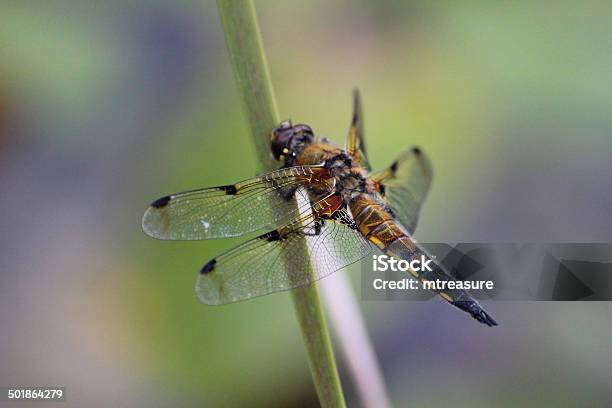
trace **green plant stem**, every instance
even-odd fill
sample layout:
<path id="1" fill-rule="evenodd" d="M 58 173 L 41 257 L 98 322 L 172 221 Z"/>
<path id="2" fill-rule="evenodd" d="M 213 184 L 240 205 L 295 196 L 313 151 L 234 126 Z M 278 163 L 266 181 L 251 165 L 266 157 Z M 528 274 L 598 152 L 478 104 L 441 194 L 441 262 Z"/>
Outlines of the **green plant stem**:
<path id="1" fill-rule="evenodd" d="M 248 119 L 250 131 L 257 150 L 260 166 L 265 170 L 271 170 L 279 166 L 271 157 L 269 147 L 271 130 L 280 122 L 253 4 L 251 0 L 216 0 L 226 40 L 228 51 L 244 109 Z M 304 341 L 311 373 L 321 405 L 325 407 L 345 407 L 344 399 L 328 331 L 317 287 L 313 284 L 292 291 L 293 303 Z M 307 251 L 305 242 L 303 251 Z"/>

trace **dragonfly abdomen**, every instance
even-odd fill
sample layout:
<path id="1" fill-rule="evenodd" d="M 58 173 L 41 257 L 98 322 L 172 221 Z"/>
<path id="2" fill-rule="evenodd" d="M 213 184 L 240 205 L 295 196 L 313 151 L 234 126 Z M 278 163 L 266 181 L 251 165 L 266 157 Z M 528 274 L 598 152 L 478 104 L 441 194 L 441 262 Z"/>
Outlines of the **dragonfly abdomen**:
<path id="1" fill-rule="evenodd" d="M 498 325 L 495 321 L 467 291 L 445 284 L 450 281 L 456 281 L 426 250 L 416 243 L 406 231 L 384 207 L 367 194 L 363 194 L 349 204 L 357 226 L 362 235 L 389 256 L 399 261 L 411 262 L 417 258 L 420 262 L 419 269 L 408 269 L 408 272 L 421 281 L 423 285 L 434 292 L 452 305 L 468 313 L 478 321 L 489 326 Z"/>
<path id="2" fill-rule="evenodd" d="M 357 198 L 350 203 L 350 210 L 353 215 L 355 223 L 361 234 L 380 249 L 383 250 L 391 243 L 405 235 L 401 228 L 397 225 L 391 214 L 382 205 L 378 203 L 368 194 L 360 194 Z"/>
<path id="3" fill-rule="evenodd" d="M 431 290 L 452 305 L 468 313 L 479 322 L 491 326 L 496 326 L 497 323 L 480 305 L 468 292 L 462 289 L 457 289 L 455 285 L 449 285 L 448 282 L 456 282 L 456 279 L 446 271 L 444 267 L 440 264 L 423 248 L 417 244 L 406 234 L 385 246 L 383 251 L 388 255 L 398 260 L 404 260 L 408 262 L 415 260 L 420 261 L 417 269 L 408 269 L 408 272 L 421 281 L 424 288 Z"/>

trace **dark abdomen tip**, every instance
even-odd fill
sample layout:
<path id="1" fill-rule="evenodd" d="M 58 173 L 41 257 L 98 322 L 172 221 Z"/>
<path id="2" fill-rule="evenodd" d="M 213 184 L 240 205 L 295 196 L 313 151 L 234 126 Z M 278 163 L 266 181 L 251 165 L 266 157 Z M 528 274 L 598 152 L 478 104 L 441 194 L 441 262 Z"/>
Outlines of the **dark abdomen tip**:
<path id="1" fill-rule="evenodd" d="M 493 317 L 488 314 L 476 301 L 472 300 L 465 301 L 456 301 L 452 302 L 453 305 L 464 311 L 468 313 L 475 319 L 479 322 L 486 325 L 490 327 L 499 325 L 498 324 Z"/>

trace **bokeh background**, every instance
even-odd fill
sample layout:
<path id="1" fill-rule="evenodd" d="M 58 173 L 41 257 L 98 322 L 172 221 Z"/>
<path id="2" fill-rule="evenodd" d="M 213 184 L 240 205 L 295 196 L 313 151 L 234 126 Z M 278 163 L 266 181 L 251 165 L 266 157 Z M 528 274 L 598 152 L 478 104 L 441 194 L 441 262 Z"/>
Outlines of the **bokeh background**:
<path id="1" fill-rule="evenodd" d="M 208 307 L 198 302 L 193 289 L 198 269 L 213 255 L 238 241 L 160 242 L 143 235 L 139 221 L 148 202 L 167 193 L 241 180 L 256 173 L 255 155 L 241 110 L 214 1 L 133 0 L 128 2 L 108 1 L 1 2 L 0 16 L 0 385 L 66 385 L 69 406 L 206 406 L 309 406 L 317 403 L 289 295 L 279 294 L 224 307 Z M 316 132 L 342 142 L 350 119 L 350 90 L 356 85 L 362 90 L 371 163 L 384 167 L 404 148 L 417 143 L 428 153 L 435 167 L 434 186 L 424 208 L 416 238 L 428 242 L 607 242 L 612 241 L 612 4 L 605 2 L 485 2 L 315 1 L 255 2 L 281 116 L 312 125 Z M 393 403 L 397 406 L 604 406 L 612 404 L 612 307 L 610 303 L 494 302 L 486 306 L 502 325 L 494 329 L 483 327 L 439 301 L 421 302 L 360 302 Z M 339 358 L 340 371 L 350 407 L 360 405 L 344 361 Z M 358 266 L 348 271 L 359 294 Z"/>

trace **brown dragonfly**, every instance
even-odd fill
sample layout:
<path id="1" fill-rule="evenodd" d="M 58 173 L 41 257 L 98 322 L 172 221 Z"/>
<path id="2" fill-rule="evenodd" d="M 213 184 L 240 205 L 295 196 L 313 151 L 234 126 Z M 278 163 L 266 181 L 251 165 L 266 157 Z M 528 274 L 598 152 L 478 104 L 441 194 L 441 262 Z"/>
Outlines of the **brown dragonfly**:
<path id="1" fill-rule="evenodd" d="M 353 115 L 344 150 L 325 138 L 317 137 L 309 126 L 285 121 L 271 132 L 271 155 L 283 165 L 280 169 L 238 183 L 168 195 L 153 202 L 144 214 L 142 225 L 145 233 L 155 238 L 169 240 L 200 240 L 239 236 L 259 230 L 266 232 L 235 247 L 210 260 L 202 267 L 196 286 L 197 295 L 204 303 L 216 305 L 234 302 L 307 285 L 365 257 L 375 247 L 396 260 L 410 260 L 423 256 L 432 257 L 411 237 L 417 225 L 420 208 L 428 192 L 432 177 L 431 163 L 419 148 L 414 147 L 406 151 L 384 171 L 372 172 L 365 153 L 360 96 L 355 90 L 353 101 Z M 439 296 L 488 326 L 498 325 L 494 319 L 463 289 L 435 291 Z M 455 280 L 435 259 L 430 272 L 409 271 L 419 280 Z"/>

